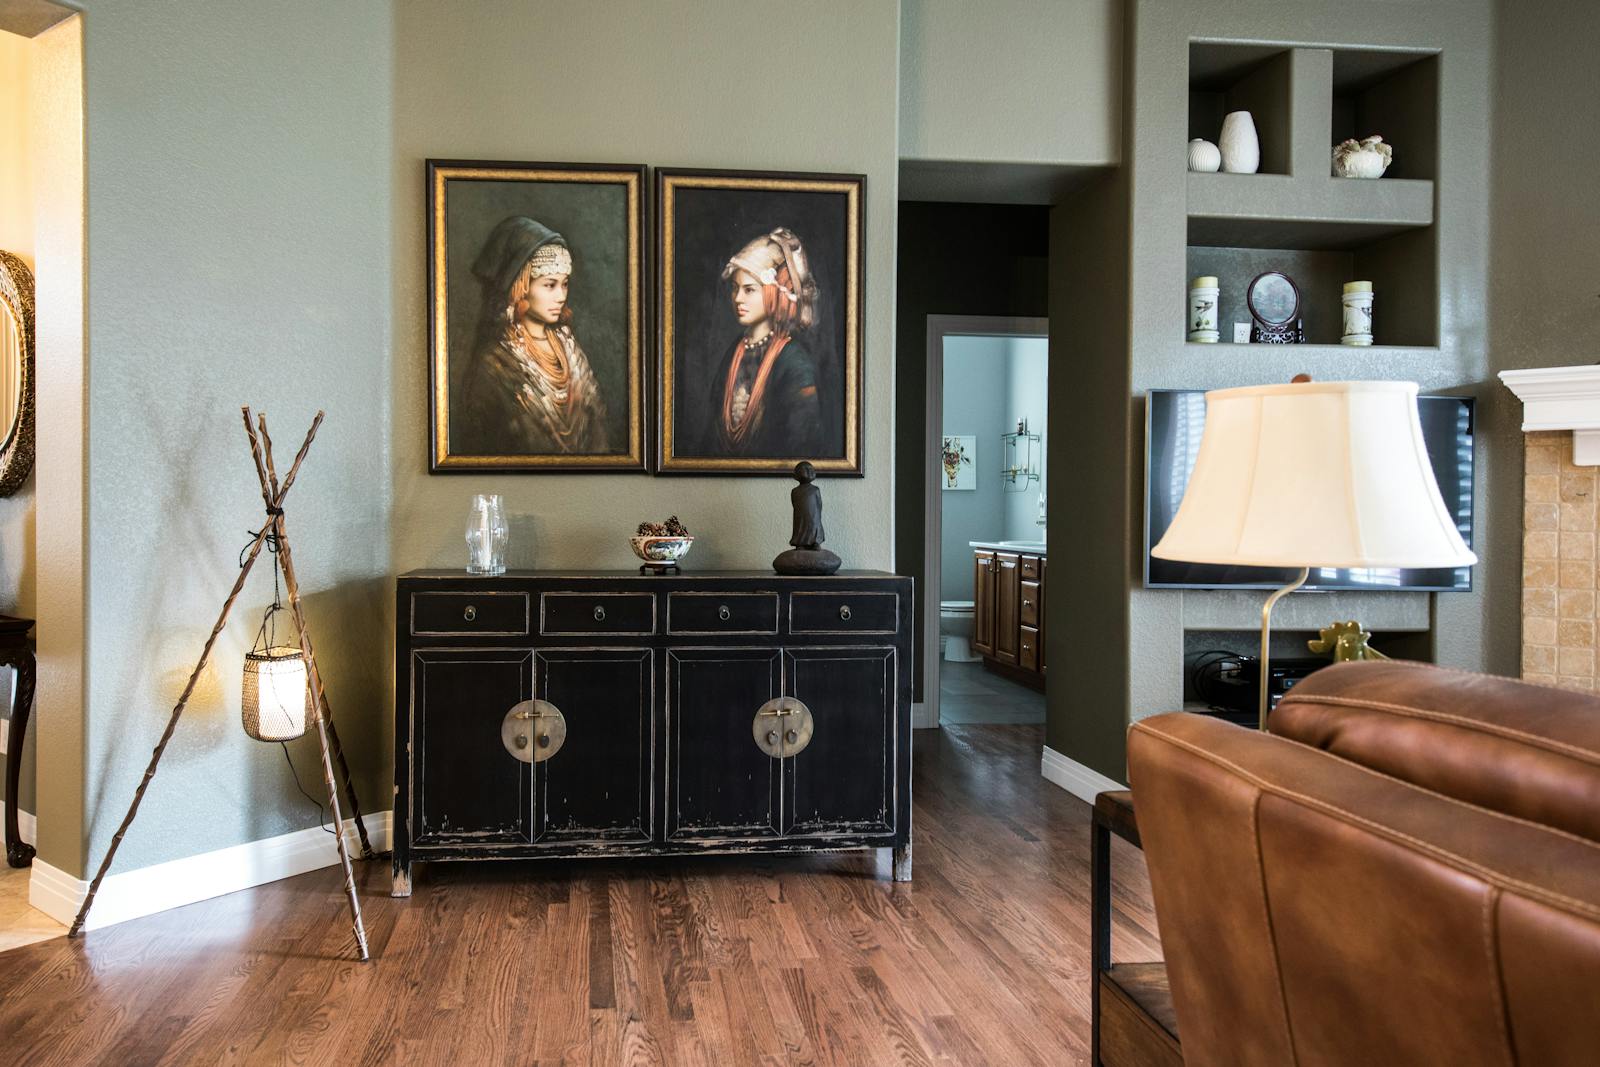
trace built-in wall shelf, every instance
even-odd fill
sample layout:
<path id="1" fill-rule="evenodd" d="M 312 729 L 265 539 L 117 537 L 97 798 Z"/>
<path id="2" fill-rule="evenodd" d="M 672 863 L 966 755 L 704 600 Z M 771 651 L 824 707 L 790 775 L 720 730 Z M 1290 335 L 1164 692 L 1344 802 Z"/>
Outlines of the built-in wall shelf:
<path id="1" fill-rule="evenodd" d="M 1308 345 L 1337 348 L 1342 332 L 1342 289 L 1345 282 L 1358 279 L 1371 281 L 1375 289 L 1374 326 L 1375 348 L 1438 350 L 1437 256 L 1432 226 L 1394 234 L 1351 248 L 1337 249 L 1207 245 L 1191 243 L 1186 252 L 1186 277 L 1213 276 L 1218 278 L 1218 322 L 1222 338 L 1231 340 L 1233 324 L 1251 322 L 1245 295 L 1253 278 L 1266 271 L 1282 271 L 1294 281 L 1301 293 L 1302 313 Z"/>
<path id="2" fill-rule="evenodd" d="M 1263 271 L 1282 270 L 1300 287 L 1307 340 L 1316 345 L 1336 345 L 1342 332 L 1341 290 L 1345 281 L 1370 280 L 1375 288 L 1374 337 L 1391 351 L 1435 351 L 1440 339 L 1435 177 L 1438 171 L 1439 59 L 1434 52 L 1277 46 L 1243 42 L 1190 41 L 1189 136 L 1216 140 L 1227 111 L 1250 110 L 1262 145 L 1260 173 L 1188 173 L 1186 179 L 1187 276 L 1219 278 L 1218 324 L 1223 338 L 1232 338 L 1232 324 L 1251 321 L 1243 297 L 1251 280 Z M 1332 176 L 1331 151 L 1337 141 L 1379 133 L 1393 146 L 1394 161 L 1384 178 L 1351 179 Z"/>
<path id="3" fill-rule="evenodd" d="M 1431 226 L 1434 220 L 1434 188 L 1431 180 L 1367 180 L 1326 177 L 1313 180 L 1276 175 L 1244 175 L 1217 173 L 1189 173 L 1187 182 L 1188 244 L 1199 245 L 1308 250 L 1351 250 L 1399 233 Z"/>

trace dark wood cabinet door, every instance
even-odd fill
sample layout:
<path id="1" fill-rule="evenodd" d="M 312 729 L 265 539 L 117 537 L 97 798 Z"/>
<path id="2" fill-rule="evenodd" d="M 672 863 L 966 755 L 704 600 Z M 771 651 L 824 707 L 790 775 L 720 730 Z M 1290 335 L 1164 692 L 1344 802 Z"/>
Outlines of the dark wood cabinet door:
<path id="1" fill-rule="evenodd" d="M 758 710 L 769 700 L 782 694 L 781 655 L 775 648 L 683 648 L 666 652 L 666 832 L 669 840 L 722 840 L 778 837 L 780 762 L 766 755 L 755 743 L 752 727 Z"/>
<path id="2" fill-rule="evenodd" d="M 995 557 L 994 552 L 976 551 L 974 562 L 974 630 L 973 647 L 982 654 L 994 655 L 995 620 L 994 615 L 994 579 Z"/>
<path id="3" fill-rule="evenodd" d="M 536 824 L 535 841 L 541 844 L 596 842 L 647 842 L 651 839 L 653 665 L 649 649 L 573 649 L 544 649 L 535 653 L 534 673 L 537 696 L 560 709 L 566 724 L 565 742 L 555 754 L 534 766 Z"/>
<path id="4" fill-rule="evenodd" d="M 1018 664 L 1019 640 L 1019 556 L 1011 553 L 995 553 L 995 606 L 994 659 L 1013 665 Z"/>
<path id="5" fill-rule="evenodd" d="M 1039 670 L 1042 676 L 1047 674 L 1046 644 L 1048 639 L 1048 633 L 1045 614 L 1045 605 L 1048 594 L 1047 575 L 1047 557 L 1040 558 L 1039 618 Z"/>
<path id="6" fill-rule="evenodd" d="M 896 697 L 896 664 L 894 648 L 881 647 L 797 648 L 785 650 L 786 689 L 811 709 L 814 732 L 805 750 L 783 761 L 785 779 L 783 829 L 787 836 L 816 836 L 893 832 L 896 806 L 894 795 Z"/>
<path id="7" fill-rule="evenodd" d="M 531 766 L 509 754 L 500 737 L 504 716 L 515 704 L 532 696 L 533 653 L 526 649 L 419 649 L 412 652 L 412 837 L 417 843 L 482 844 L 525 843 L 531 841 L 533 817 Z"/>

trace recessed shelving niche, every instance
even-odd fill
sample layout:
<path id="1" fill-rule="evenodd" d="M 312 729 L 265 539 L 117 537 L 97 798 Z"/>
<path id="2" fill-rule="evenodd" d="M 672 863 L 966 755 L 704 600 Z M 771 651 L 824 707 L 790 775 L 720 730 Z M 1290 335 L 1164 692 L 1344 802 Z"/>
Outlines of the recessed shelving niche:
<path id="1" fill-rule="evenodd" d="M 1438 167 L 1438 57 L 1433 53 L 1273 46 L 1246 43 L 1190 42 L 1189 105 L 1191 136 L 1209 136 L 1203 129 L 1227 110 L 1252 110 L 1262 142 L 1262 174 L 1189 173 L 1186 180 L 1188 277 L 1215 275 L 1220 281 L 1219 327 L 1224 341 L 1231 339 L 1233 323 L 1250 322 L 1243 296 L 1252 278 L 1266 270 L 1282 270 L 1299 285 L 1308 344 L 1337 345 L 1341 331 L 1341 292 L 1344 281 L 1372 280 L 1376 291 L 1375 338 L 1384 348 L 1430 350 L 1439 344 L 1439 299 L 1435 178 Z M 1374 180 L 1334 178 L 1331 172 L 1331 148 L 1336 141 L 1378 133 L 1394 146 L 1395 162 L 1385 177 Z"/>
<path id="2" fill-rule="evenodd" d="M 1289 174 L 1290 125 L 1289 116 L 1290 51 L 1281 47 L 1194 42 L 1190 47 L 1189 110 L 1189 137 L 1219 143 L 1222 121 L 1229 111 L 1251 111 L 1261 146 L 1260 174 Z"/>
<path id="3" fill-rule="evenodd" d="M 1404 179 L 1434 180 L 1438 173 L 1438 122 L 1439 56 L 1412 52 L 1337 50 L 1333 52 L 1331 143 L 1378 134 L 1393 148 L 1394 158 L 1385 176 L 1374 183 L 1358 179 L 1345 179 L 1351 185 L 1381 184 Z"/>

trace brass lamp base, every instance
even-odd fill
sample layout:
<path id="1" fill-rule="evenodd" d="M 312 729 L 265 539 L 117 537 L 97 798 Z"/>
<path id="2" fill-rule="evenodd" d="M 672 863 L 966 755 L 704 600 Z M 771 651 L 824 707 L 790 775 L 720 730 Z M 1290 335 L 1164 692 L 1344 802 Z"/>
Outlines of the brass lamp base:
<path id="1" fill-rule="evenodd" d="M 1295 578 L 1287 584 L 1271 593 L 1263 606 L 1261 628 L 1259 690 L 1259 729 L 1265 732 L 1269 707 L 1269 646 L 1271 613 L 1278 600 L 1301 587 L 1309 578 L 1309 567 L 1302 567 Z"/>

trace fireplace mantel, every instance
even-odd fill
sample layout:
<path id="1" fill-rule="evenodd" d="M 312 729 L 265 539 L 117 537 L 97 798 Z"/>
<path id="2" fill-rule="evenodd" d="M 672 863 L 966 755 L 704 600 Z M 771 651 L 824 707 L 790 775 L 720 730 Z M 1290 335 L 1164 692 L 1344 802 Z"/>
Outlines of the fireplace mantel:
<path id="1" fill-rule="evenodd" d="M 1572 431 L 1573 463 L 1580 466 L 1600 466 L 1600 364 L 1501 371 L 1499 376 L 1524 404 L 1523 432 Z"/>

